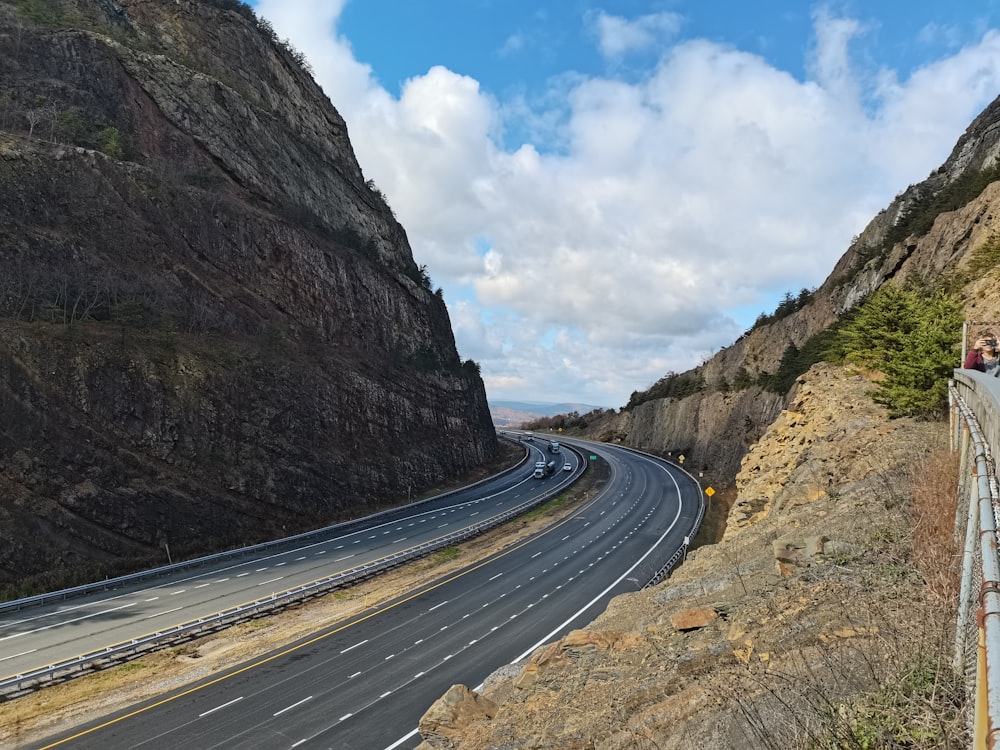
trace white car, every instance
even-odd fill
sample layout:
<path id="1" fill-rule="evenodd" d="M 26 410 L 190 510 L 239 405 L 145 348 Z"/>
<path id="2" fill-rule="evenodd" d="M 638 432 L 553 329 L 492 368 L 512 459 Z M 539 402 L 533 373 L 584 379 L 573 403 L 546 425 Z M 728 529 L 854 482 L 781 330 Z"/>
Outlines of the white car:
<path id="1" fill-rule="evenodd" d="M 565 471 L 572 471 L 573 467 L 572 468 L 572 464 L 568 462 L 564 464 L 563 469 Z"/>

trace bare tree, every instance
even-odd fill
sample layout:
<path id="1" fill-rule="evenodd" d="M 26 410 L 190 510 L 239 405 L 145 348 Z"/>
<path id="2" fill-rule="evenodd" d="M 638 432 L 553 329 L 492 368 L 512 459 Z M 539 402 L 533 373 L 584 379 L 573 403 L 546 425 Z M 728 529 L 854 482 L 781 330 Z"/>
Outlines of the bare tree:
<path id="1" fill-rule="evenodd" d="M 29 138 L 33 136 L 33 132 L 36 125 L 42 120 L 44 113 L 43 109 L 30 109 L 26 111 L 25 116 L 29 125 Z"/>
<path id="2" fill-rule="evenodd" d="M 55 140 L 55 131 L 58 121 L 58 116 L 59 112 L 56 104 L 53 102 L 47 105 L 44 109 L 45 114 L 49 118 L 50 132 L 50 136 L 49 141 L 54 142 Z"/>

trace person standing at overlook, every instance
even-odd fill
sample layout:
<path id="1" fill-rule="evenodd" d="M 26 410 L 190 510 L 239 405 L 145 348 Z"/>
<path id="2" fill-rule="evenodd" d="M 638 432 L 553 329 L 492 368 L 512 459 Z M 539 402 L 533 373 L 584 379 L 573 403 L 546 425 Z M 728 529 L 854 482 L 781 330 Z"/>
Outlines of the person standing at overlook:
<path id="1" fill-rule="evenodd" d="M 967 369 L 974 369 L 996 377 L 1000 377 L 1000 353 L 997 338 L 993 332 L 981 332 L 972 349 L 968 352 L 963 367 Z"/>

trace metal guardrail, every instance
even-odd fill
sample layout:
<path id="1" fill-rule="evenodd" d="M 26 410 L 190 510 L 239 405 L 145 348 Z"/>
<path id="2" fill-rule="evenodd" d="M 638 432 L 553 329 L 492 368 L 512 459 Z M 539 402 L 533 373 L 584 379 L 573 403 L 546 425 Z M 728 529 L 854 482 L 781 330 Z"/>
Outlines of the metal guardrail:
<path id="1" fill-rule="evenodd" d="M 706 509 L 706 504 L 703 497 L 700 497 L 698 513 L 692 526 L 685 538 L 685 544 L 677 550 L 646 584 L 643 588 L 647 588 L 661 582 L 667 578 L 672 570 L 685 558 L 691 543 L 697 535 L 704 517 Z M 701 483 L 693 475 L 678 464 L 670 462 L 672 467 L 678 469 L 685 474 L 701 489 Z"/>
<path id="2" fill-rule="evenodd" d="M 11 675 L 0 680 L 0 700 L 10 699 L 48 683 L 65 679 L 98 668 L 102 668 L 195 636 L 211 630 L 218 630 L 361 581 L 492 529 L 546 502 L 564 490 L 567 484 L 560 484 L 532 500 L 436 540 L 327 577 L 201 618 L 90 652 L 22 674 Z M 309 539 L 317 531 L 280 541 Z M 342 524 L 321 531 L 340 530 Z M 405 507 L 411 510 L 420 502 Z M 364 520 L 384 515 L 376 514 Z M 266 550 L 270 545 L 259 545 Z M 439 499 L 450 493 L 430 499 Z"/>
<path id="3" fill-rule="evenodd" d="M 134 573 L 10 601 L 0 602 L 0 612 L 14 611 L 55 601 L 65 600 L 74 596 L 120 588 L 127 585 L 202 566 L 208 564 L 251 555 L 314 539 L 330 534 L 341 533 L 391 519 L 397 515 L 406 514 L 416 508 L 445 499 L 449 496 L 487 482 L 517 470 L 529 459 L 530 451 L 526 450 L 525 455 L 517 464 L 482 480 L 435 496 L 359 518 L 313 530 L 296 535 L 200 557 Z"/>
<path id="4" fill-rule="evenodd" d="M 965 527 L 963 558 L 955 641 L 954 668 L 965 673 L 969 695 L 976 695 L 970 722 L 975 748 L 994 748 L 1000 738 L 1000 558 L 998 554 L 997 519 L 1000 502 L 995 464 L 991 446 L 1000 446 L 1000 379 L 971 370 L 956 370 L 949 385 L 951 448 L 959 452 L 960 467 L 956 532 L 960 531 L 964 515 Z M 974 604 L 977 608 L 975 619 L 971 617 Z"/>
<path id="5" fill-rule="evenodd" d="M 641 588 L 647 588 L 665 580 L 674 567 L 685 558 L 691 542 L 696 537 L 705 514 L 706 504 L 700 493 L 698 513 L 695 520 L 686 536 L 686 543 L 677 550 L 673 554 Z M 621 445 L 614 445 L 615 448 L 640 456 L 669 464 L 673 468 L 684 474 L 701 490 L 701 484 L 699 480 L 677 463 L 632 447 Z M 543 438 L 549 437 L 548 433 L 540 433 Z M 591 442 L 577 438 L 574 439 L 584 443 Z"/>

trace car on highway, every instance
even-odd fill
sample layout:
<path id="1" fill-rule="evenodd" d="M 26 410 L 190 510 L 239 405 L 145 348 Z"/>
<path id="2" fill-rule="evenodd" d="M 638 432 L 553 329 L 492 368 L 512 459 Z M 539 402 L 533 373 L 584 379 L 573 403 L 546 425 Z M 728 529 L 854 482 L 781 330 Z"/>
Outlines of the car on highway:
<path id="1" fill-rule="evenodd" d="M 567 462 L 568 463 L 564 463 L 563 470 L 566 471 L 572 471 L 572 467 L 573 468 L 571 463 Z"/>

